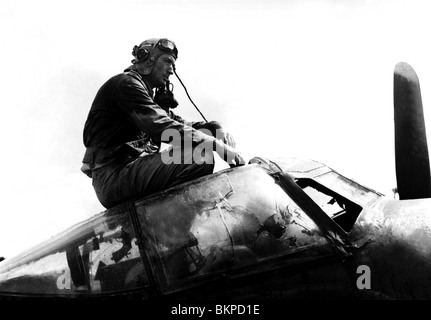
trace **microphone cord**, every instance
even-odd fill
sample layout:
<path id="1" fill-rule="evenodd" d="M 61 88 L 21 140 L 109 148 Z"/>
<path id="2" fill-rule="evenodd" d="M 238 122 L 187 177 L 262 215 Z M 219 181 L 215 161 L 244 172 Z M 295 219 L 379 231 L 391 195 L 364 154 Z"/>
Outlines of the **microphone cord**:
<path id="1" fill-rule="evenodd" d="M 208 123 L 207 119 L 206 119 L 202 113 L 193 101 L 190 96 L 185 85 L 183 83 L 180 78 L 176 72 L 176 69 L 174 65 L 173 70 L 174 72 L 179 81 L 183 87 L 185 91 L 187 96 L 196 109 L 200 114 L 205 121 L 206 122 Z"/>

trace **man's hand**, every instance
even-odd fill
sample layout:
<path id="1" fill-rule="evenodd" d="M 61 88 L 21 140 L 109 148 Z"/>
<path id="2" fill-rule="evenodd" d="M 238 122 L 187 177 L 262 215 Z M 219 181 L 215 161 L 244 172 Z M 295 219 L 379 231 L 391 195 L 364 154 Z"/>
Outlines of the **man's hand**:
<path id="1" fill-rule="evenodd" d="M 234 148 L 218 139 L 216 139 L 215 142 L 215 150 L 219 156 L 231 166 L 231 167 L 243 165 L 245 164 L 245 161 L 241 154 L 235 149 Z"/>
<path id="2" fill-rule="evenodd" d="M 226 144 L 231 147 L 234 148 L 236 147 L 236 143 L 232 135 L 228 132 L 224 130 L 223 126 L 219 122 L 215 121 L 212 121 L 208 123 L 208 125 L 214 137 L 221 140 Z"/>
<path id="3" fill-rule="evenodd" d="M 223 137 L 222 141 L 229 146 L 233 148 L 237 147 L 236 146 L 236 143 L 232 135 L 228 132 L 226 132 Z"/>

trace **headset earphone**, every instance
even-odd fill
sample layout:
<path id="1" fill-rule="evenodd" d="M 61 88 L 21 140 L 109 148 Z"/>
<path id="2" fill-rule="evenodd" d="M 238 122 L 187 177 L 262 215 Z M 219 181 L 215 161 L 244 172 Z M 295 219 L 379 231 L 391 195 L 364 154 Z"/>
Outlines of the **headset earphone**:
<path id="1" fill-rule="evenodd" d="M 148 59 L 149 55 L 149 50 L 144 48 L 140 48 L 136 45 L 135 45 L 132 52 L 132 55 L 135 56 L 137 61 L 140 62 L 145 60 Z M 135 63 L 135 61 L 131 61 L 134 63 Z"/>
<path id="2" fill-rule="evenodd" d="M 138 61 L 142 61 L 147 59 L 149 55 L 149 50 L 148 50 L 144 48 L 140 48 L 142 49 L 138 49 L 136 56 L 138 60 Z"/>

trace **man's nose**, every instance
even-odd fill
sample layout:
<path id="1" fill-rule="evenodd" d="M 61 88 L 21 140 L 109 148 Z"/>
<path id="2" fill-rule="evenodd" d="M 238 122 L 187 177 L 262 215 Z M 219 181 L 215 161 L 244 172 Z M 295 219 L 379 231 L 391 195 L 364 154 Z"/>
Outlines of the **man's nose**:
<path id="1" fill-rule="evenodd" d="M 167 71 L 169 75 L 173 75 L 174 72 L 172 71 L 174 70 L 173 67 L 174 69 L 173 65 L 170 65 L 167 70 Z"/>

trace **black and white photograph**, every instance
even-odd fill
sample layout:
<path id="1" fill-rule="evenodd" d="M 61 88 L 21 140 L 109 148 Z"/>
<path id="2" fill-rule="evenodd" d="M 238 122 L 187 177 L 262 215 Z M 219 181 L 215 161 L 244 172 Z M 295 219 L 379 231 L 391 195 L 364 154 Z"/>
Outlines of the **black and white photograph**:
<path id="1" fill-rule="evenodd" d="M 263 320 L 269 301 L 320 301 L 431 300 L 431 178 L 427 134 L 431 128 L 431 45 L 429 39 L 431 3 L 425 0 L 112 0 L 0 0 L 1 169 L 0 252 L 0 300 L 65 301 L 121 300 L 166 303 L 159 315 L 211 318 L 247 316 Z"/>

